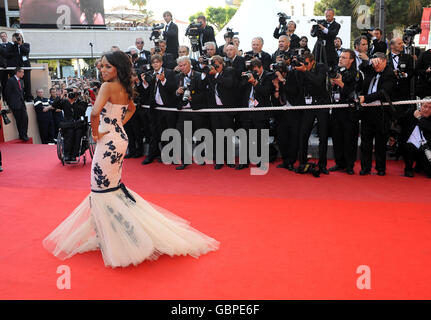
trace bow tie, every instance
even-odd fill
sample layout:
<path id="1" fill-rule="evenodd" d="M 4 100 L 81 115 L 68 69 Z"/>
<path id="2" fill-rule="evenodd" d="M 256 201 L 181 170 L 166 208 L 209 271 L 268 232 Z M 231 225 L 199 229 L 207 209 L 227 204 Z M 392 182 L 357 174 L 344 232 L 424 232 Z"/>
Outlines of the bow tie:
<path id="1" fill-rule="evenodd" d="M 401 55 L 399 54 L 393 54 L 394 59 L 395 57 L 399 57 Z"/>

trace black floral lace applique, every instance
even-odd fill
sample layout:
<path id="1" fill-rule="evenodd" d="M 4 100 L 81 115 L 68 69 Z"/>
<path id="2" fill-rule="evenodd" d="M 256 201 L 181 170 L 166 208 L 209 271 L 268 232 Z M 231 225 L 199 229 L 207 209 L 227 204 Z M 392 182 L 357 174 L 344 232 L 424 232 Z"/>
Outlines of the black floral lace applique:
<path id="1" fill-rule="evenodd" d="M 94 174 L 95 174 L 94 178 L 97 184 L 98 188 L 102 188 L 102 186 L 107 187 L 110 185 L 110 182 L 106 175 L 103 174 L 103 171 L 98 163 L 96 163 L 93 169 Z"/>

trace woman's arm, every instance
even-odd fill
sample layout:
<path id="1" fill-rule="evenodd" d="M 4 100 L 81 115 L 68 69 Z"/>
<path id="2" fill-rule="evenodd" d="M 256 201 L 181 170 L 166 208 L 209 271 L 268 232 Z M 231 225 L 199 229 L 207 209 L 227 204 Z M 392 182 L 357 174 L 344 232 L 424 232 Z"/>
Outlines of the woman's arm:
<path id="1" fill-rule="evenodd" d="M 127 109 L 125 117 L 123 121 L 123 126 L 128 122 L 135 112 L 136 111 L 136 107 L 133 101 L 133 100 L 130 99 L 129 102 L 128 109 Z"/>
<path id="2" fill-rule="evenodd" d="M 101 111 L 107 102 L 110 96 L 110 89 L 109 84 L 110 83 L 106 82 L 102 84 L 102 85 L 93 107 L 92 106 L 91 119 L 91 124 L 93 140 L 96 141 L 108 132 L 104 133 L 100 136 L 98 131 L 100 114 Z"/>

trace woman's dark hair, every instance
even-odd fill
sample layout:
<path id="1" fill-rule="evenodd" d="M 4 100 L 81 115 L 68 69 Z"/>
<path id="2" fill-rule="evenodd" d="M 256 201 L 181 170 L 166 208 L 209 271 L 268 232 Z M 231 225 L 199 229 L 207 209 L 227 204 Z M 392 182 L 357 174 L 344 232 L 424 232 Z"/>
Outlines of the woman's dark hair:
<path id="1" fill-rule="evenodd" d="M 126 91 L 130 99 L 133 99 L 134 95 L 134 91 L 132 85 L 132 81 L 131 79 L 133 70 L 132 69 L 133 67 L 128 55 L 121 51 L 115 51 L 113 52 L 108 52 L 103 55 L 102 58 L 105 57 L 111 65 L 113 65 L 117 70 L 117 75 L 120 82 Z"/>

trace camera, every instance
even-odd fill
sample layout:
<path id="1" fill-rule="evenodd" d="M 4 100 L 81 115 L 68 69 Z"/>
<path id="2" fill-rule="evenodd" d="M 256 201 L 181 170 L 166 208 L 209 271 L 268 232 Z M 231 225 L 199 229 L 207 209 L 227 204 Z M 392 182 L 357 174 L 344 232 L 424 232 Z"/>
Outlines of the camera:
<path id="1" fill-rule="evenodd" d="M 159 42 L 160 38 L 160 34 L 159 30 L 163 29 L 164 28 L 164 24 L 162 23 L 160 24 L 154 24 L 153 23 L 152 32 L 149 39 L 151 40 L 149 41 L 154 41 L 155 45 L 155 51 L 156 53 L 160 53 Z"/>
<path id="2" fill-rule="evenodd" d="M 322 33 L 322 32 L 319 27 L 319 24 L 324 25 L 326 24 L 326 20 L 322 19 L 322 20 L 311 19 L 310 21 L 315 22 L 315 23 L 312 27 L 312 29 L 310 33 L 312 37 L 320 37 Z"/>
<path id="3" fill-rule="evenodd" d="M 396 75 L 398 79 L 408 78 L 407 77 L 407 73 L 406 75 L 407 69 L 406 64 L 404 63 L 400 63 L 398 66 L 398 70 L 394 70 L 396 71 Z"/>
<path id="4" fill-rule="evenodd" d="M 431 150 L 430 146 L 428 142 L 421 142 L 420 150 L 424 152 L 427 159 L 430 164 L 431 164 Z"/>
<path id="5" fill-rule="evenodd" d="M 151 82 L 155 81 L 155 76 L 153 71 L 147 71 L 145 72 L 144 73 L 144 80 L 148 83 L 153 83 Z"/>
<path id="6" fill-rule="evenodd" d="M 231 28 L 227 28 L 226 31 L 226 35 L 227 37 L 232 39 L 235 35 L 239 35 L 239 32 L 233 32 L 233 29 Z"/>
<path id="7" fill-rule="evenodd" d="M 200 33 L 199 29 L 201 28 L 202 24 L 203 23 L 192 23 L 187 27 L 186 31 L 185 36 L 190 37 L 198 37 Z"/>
<path id="8" fill-rule="evenodd" d="M 298 67 L 302 65 L 300 64 L 305 64 L 305 60 L 302 56 L 298 55 L 294 55 L 296 56 L 292 56 L 290 66 L 293 67 Z"/>
<path id="9" fill-rule="evenodd" d="M 285 13 L 281 12 L 278 13 L 280 27 L 279 34 L 285 34 L 287 31 L 287 20 L 291 18 L 291 16 L 287 16 Z"/>
<path id="10" fill-rule="evenodd" d="M 7 115 L 7 114 L 11 112 L 9 109 L 4 109 L 0 111 L 0 114 L 3 119 L 4 124 L 7 125 L 11 123 L 11 121 Z M 0 124 L 1 126 L 1 122 Z"/>
<path id="11" fill-rule="evenodd" d="M 406 44 L 408 46 L 412 45 L 414 38 L 416 35 L 421 33 L 422 29 L 417 25 L 410 25 L 404 30 L 403 39 L 403 40 Z"/>
<path id="12" fill-rule="evenodd" d="M 248 80 L 253 76 L 254 79 L 258 79 L 258 77 L 259 77 L 257 72 L 255 71 L 249 71 L 245 72 L 245 73 L 241 75 L 241 78 Z"/>
<path id="13" fill-rule="evenodd" d="M 329 79 L 334 79 L 338 77 L 338 73 L 339 74 L 345 70 L 345 68 L 343 67 L 335 67 L 331 66 L 328 71 L 327 74 Z"/>

